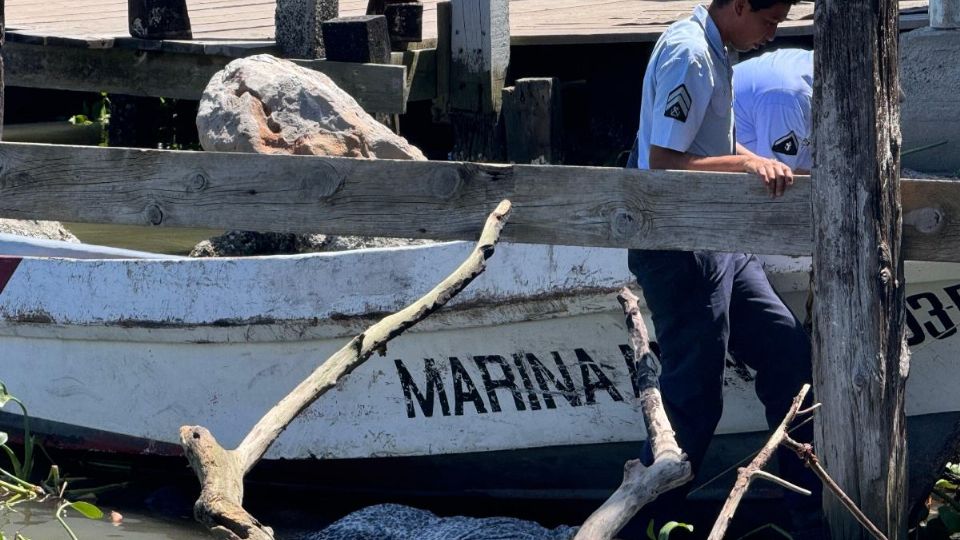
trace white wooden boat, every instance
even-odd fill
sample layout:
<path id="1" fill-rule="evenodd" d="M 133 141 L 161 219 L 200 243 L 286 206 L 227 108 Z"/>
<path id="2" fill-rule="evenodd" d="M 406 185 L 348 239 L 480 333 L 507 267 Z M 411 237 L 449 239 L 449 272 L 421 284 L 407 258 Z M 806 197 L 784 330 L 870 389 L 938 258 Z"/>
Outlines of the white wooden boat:
<path id="1" fill-rule="evenodd" d="M 207 425 L 225 447 L 234 447 L 261 415 L 329 355 L 369 323 L 419 297 L 460 263 L 473 245 L 461 243 L 291 256 L 213 259 L 151 258 L 146 254 L 0 236 L 0 302 L 0 380 L 28 405 L 37 431 L 50 435 L 47 445 L 91 449 L 118 455 L 177 455 L 178 427 L 187 424 Z M 261 468 L 272 476 L 293 470 L 299 481 L 330 488 L 341 481 L 356 490 L 481 493 L 508 496 L 604 497 L 619 482 L 623 460 L 636 456 L 645 433 L 626 358 L 626 336 L 614 291 L 631 282 L 624 250 L 507 244 L 499 246 L 486 272 L 445 308 L 391 343 L 385 356 L 372 358 L 300 416 L 270 449 Z M 925 476 L 960 419 L 960 342 L 954 322 L 960 320 L 960 264 L 907 264 L 910 341 L 913 353 L 907 400 L 913 467 Z M 730 368 L 726 376 L 724 413 L 700 483 L 757 449 L 767 427 L 747 370 Z M 808 286 L 808 260 L 772 257 L 765 260 L 774 285 L 801 319 Z M 354 474 L 374 464 L 389 464 L 391 475 Z M 0 429 L 16 429 L 20 421 L 7 406 Z"/>

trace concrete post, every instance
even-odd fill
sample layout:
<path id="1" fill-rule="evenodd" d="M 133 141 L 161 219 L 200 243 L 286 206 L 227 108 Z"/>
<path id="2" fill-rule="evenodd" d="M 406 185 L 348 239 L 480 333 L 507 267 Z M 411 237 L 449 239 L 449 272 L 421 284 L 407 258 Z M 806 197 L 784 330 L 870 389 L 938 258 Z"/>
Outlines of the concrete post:
<path id="1" fill-rule="evenodd" d="M 339 13 L 339 0 L 277 0 L 275 15 L 276 43 L 282 57 L 305 59 L 317 59 L 325 56 L 321 25 L 323 22 L 337 17 Z"/>

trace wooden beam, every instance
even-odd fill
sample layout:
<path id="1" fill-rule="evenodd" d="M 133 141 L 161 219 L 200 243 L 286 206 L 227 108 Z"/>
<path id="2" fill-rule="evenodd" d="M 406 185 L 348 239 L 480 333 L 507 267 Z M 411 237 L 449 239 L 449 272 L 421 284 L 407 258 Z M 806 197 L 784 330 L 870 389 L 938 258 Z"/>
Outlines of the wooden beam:
<path id="1" fill-rule="evenodd" d="M 2 51 L 5 59 L 8 85 L 39 88 L 124 94 L 129 95 L 199 100 L 210 78 L 234 58 L 223 56 L 135 50 L 119 48 L 96 49 L 15 43 L 10 42 Z M 405 111 L 404 91 L 406 74 L 403 66 L 327 62 L 322 60 L 298 61 L 298 64 L 325 73 L 354 98 L 369 112 L 401 113 Z"/>
<path id="2" fill-rule="evenodd" d="M 11 143 L 0 143 L 0 217 L 6 218 L 271 231 L 321 231 L 325 233 L 446 239 L 475 239 L 484 216 L 504 197 L 514 202 L 515 212 L 505 238 L 517 242 L 634 248 L 738 250 L 769 254 L 807 255 L 811 253 L 810 179 L 802 177 L 784 197 L 771 200 L 757 180 L 747 175 L 591 167 L 478 164 L 474 163 L 374 160 L 202 152 L 183 152 Z M 915 252 L 933 260 L 960 261 L 960 208 L 936 203 L 944 224 L 935 234 L 909 236 L 908 256 Z M 943 200 L 960 201 L 960 183 L 905 180 L 904 193 L 923 192 Z M 907 211 L 929 212 L 922 207 L 907 207 Z M 927 196 L 915 198 L 927 205 Z"/>
<path id="3" fill-rule="evenodd" d="M 814 394 L 823 407 L 816 417 L 815 440 L 817 454 L 831 477 L 888 539 L 907 538 L 905 386 L 910 356 L 905 343 L 904 258 L 912 256 L 901 232 L 901 201 L 899 175 L 900 157 L 897 0 L 819 0 L 816 4 L 814 43 L 814 119 L 817 163 L 812 194 L 814 233 L 813 270 L 813 366 Z M 824 497 L 824 509 L 831 539 L 869 539 L 870 535 L 835 497 Z M 930 226 L 929 210 L 907 209 L 907 213 L 913 212 L 915 228 Z"/>

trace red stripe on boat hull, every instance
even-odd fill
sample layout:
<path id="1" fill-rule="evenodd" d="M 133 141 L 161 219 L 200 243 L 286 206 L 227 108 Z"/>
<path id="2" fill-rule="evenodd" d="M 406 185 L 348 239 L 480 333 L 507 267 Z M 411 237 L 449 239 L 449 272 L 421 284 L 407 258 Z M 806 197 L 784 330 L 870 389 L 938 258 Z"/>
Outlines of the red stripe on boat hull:
<path id="1" fill-rule="evenodd" d="M 10 279 L 16 270 L 22 259 L 18 257 L 6 257 L 0 256 L 0 293 L 2 293 Z"/>

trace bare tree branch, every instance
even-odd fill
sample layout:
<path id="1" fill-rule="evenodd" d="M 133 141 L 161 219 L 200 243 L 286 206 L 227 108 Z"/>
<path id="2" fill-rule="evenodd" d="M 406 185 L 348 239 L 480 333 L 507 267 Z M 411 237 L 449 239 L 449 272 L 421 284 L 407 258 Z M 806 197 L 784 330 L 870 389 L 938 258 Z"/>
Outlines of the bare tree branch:
<path id="1" fill-rule="evenodd" d="M 273 532 L 243 509 L 243 477 L 265 453 L 290 422 L 302 411 L 377 351 L 383 351 L 387 343 L 444 305 L 484 271 L 511 209 L 510 201 L 503 200 L 488 218 L 476 247 L 460 267 L 424 296 L 406 308 L 379 321 L 328 358 L 310 375 L 268 412 L 260 420 L 234 451 L 221 448 L 210 432 L 201 426 L 184 426 L 180 428 L 181 445 L 201 484 L 201 495 L 194 507 L 195 518 L 206 526 L 215 537 L 232 540 L 273 540 Z"/>
<path id="2" fill-rule="evenodd" d="M 842 503 L 865 529 L 875 538 L 879 540 L 887 540 L 886 536 L 879 530 L 830 476 L 823 468 L 813 450 L 812 445 L 800 443 L 786 435 L 782 440 L 782 444 L 795 451 L 800 458 L 810 467 L 828 489 L 834 493 Z"/>
<path id="3" fill-rule="evenodd" d="M 741 500 L 757 472 L 761 470 L 771 458 L 775 450 L 786 435 L 787 428 L 793 421 L 804 399 L 810 388 L 810 384 L 805 384 L 795 398 L 785 417 L 761 450 L 748 466 L 740 469 L 735 484 L 718 517 L 707 540 L 721 540 L 725 533 Z"/>
<path id="4" fill-rule="evenodd" d="M 640 509 L 663 493 L 680 486 L 692 479 L 691 466 L 677 443 L 674 432 L 663 408 L 655 367 L 657 361 L 649 348 L 647 330 L 639 311 L 637 296 L 626 287 L 617 295 L 625 314 L 630 343 L 633 349 L 642 409 L 649 439 L 653 450 L 654 462 L 650 467 L 646 467 L 638 460 L 630 460 L 625 464 L 623 481 L 616 491 L 583 523 L 574 540 L 605 540 L 613 538 Z"/>

